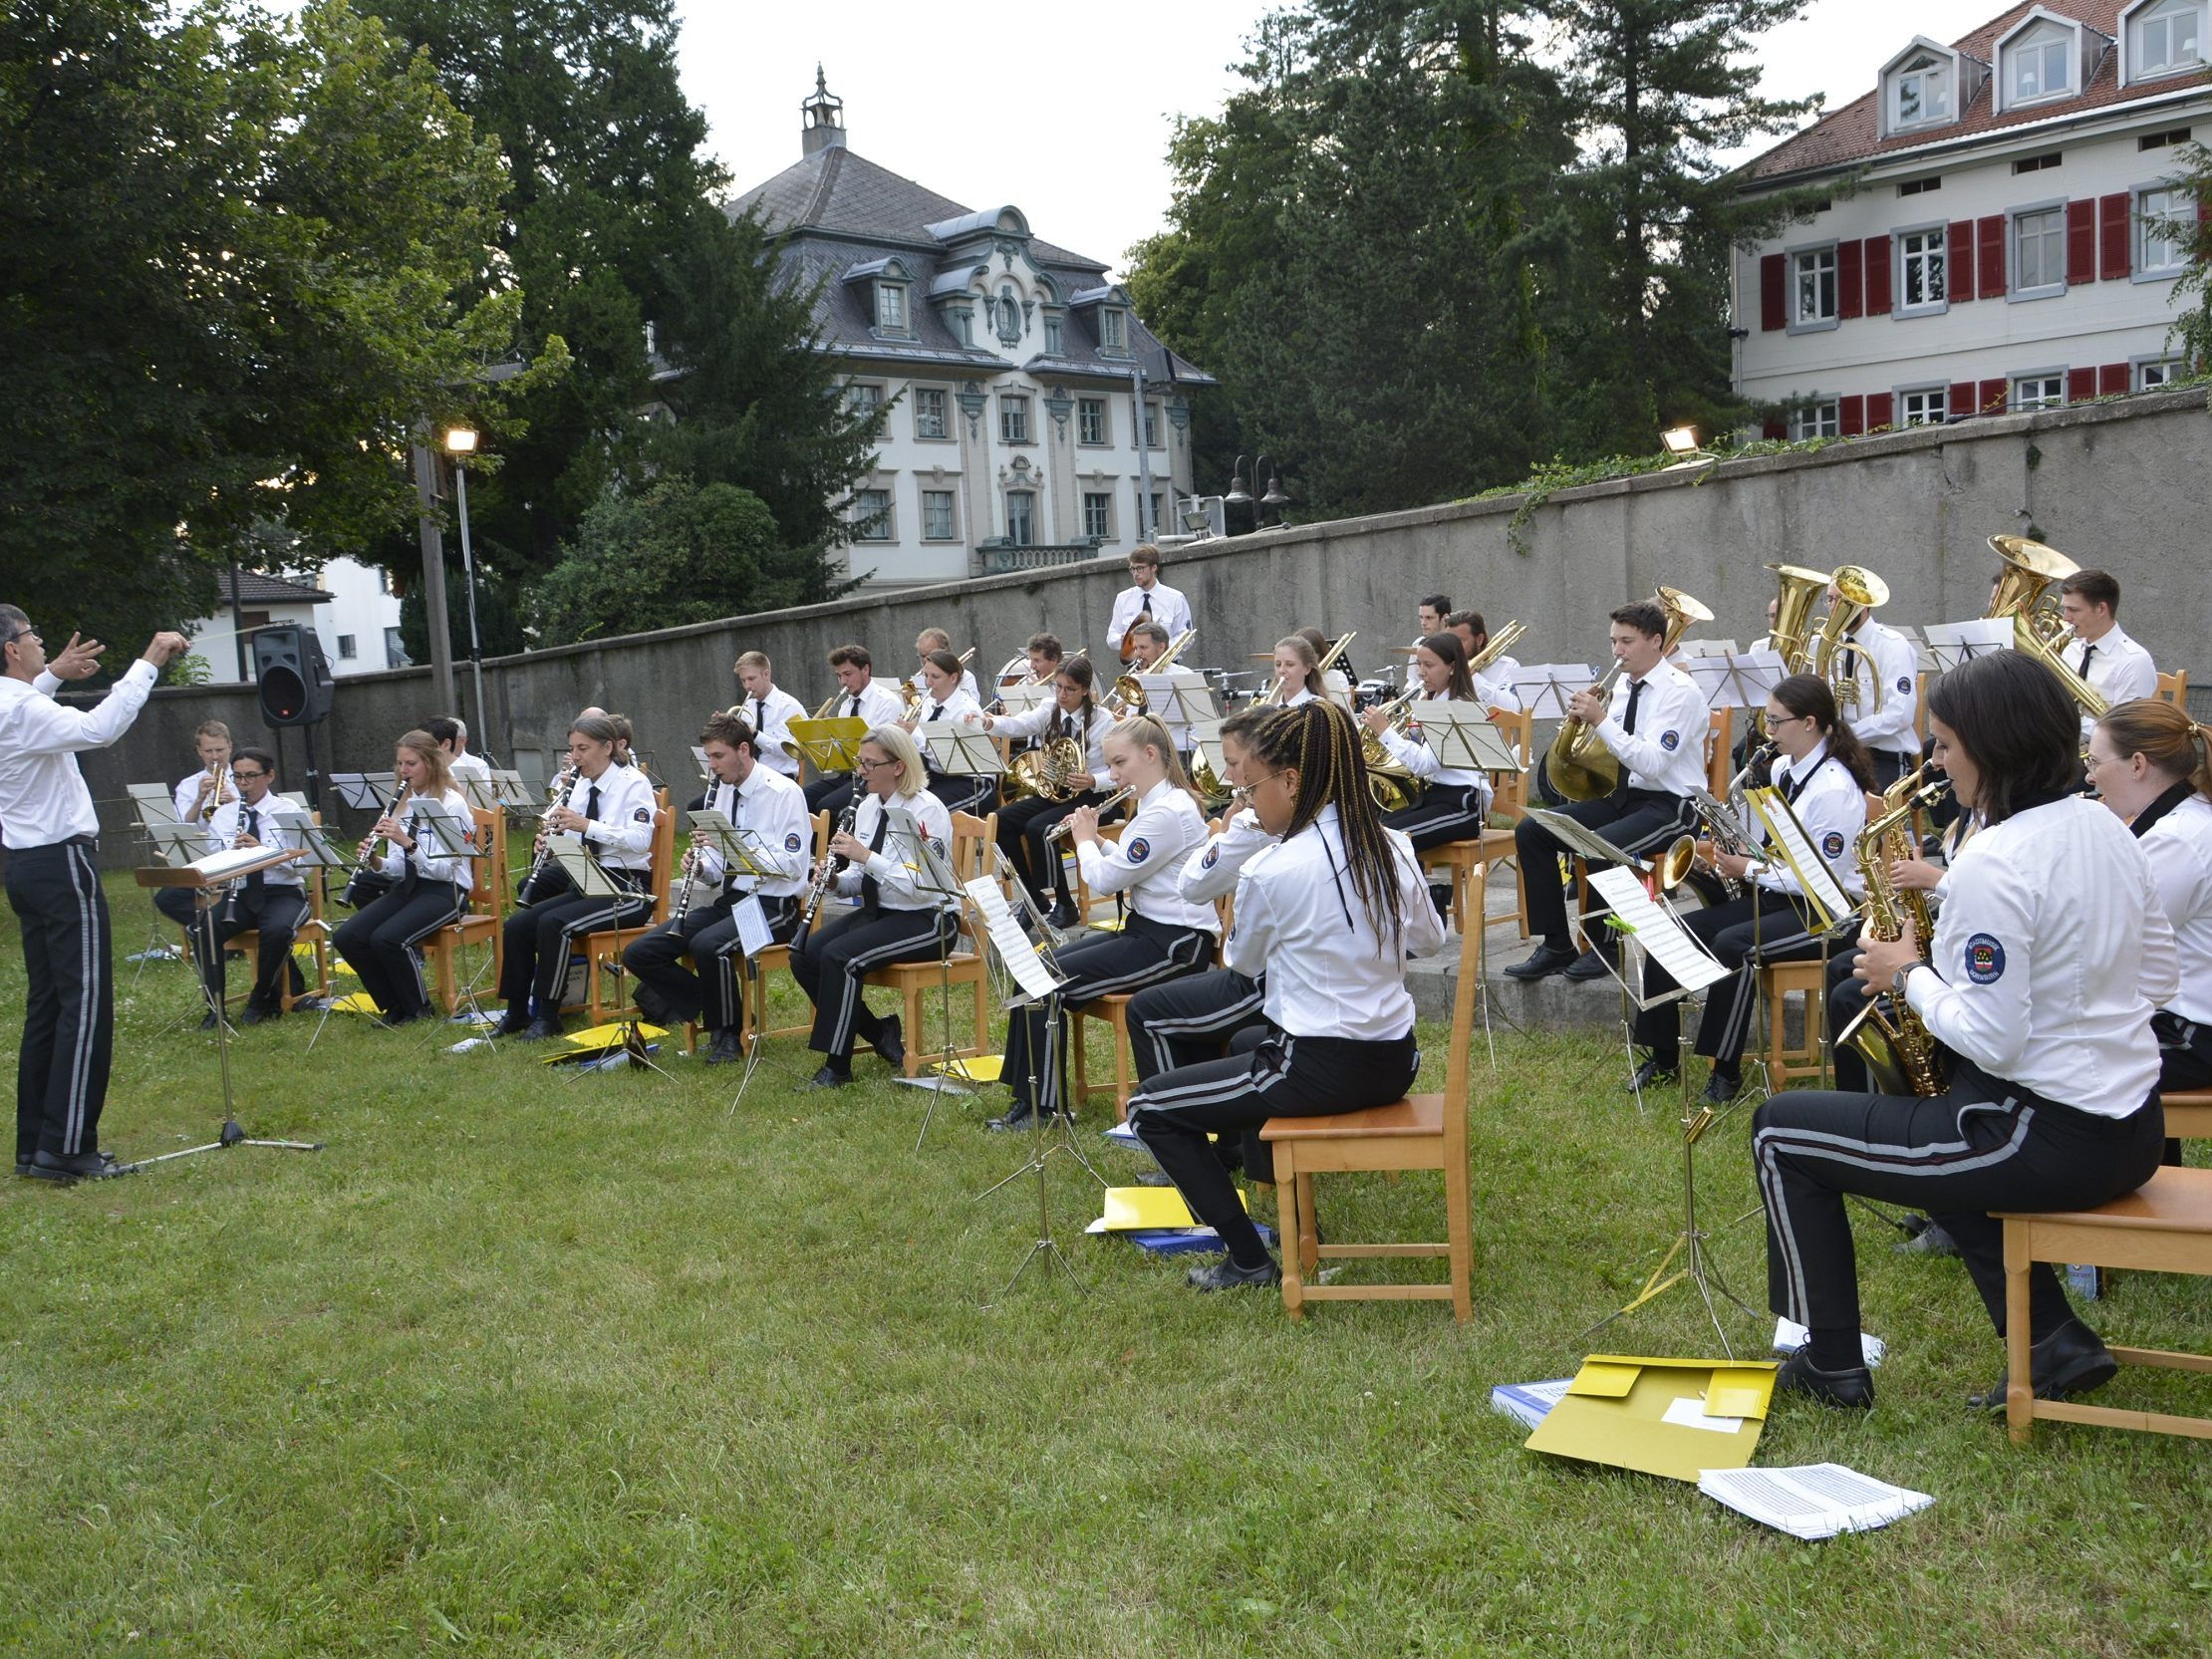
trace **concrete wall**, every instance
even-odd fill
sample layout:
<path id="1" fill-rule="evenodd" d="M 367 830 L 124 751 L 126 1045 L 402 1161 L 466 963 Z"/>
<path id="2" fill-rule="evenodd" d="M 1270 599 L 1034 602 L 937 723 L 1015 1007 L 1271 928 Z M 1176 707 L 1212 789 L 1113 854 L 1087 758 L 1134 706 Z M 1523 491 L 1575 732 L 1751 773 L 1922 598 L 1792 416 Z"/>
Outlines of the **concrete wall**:
<path id="1" fill-rule="evenodd" d="M 2107 565 L 2125 585 L 2122 621 L 2166 669 L 2212 670 L 2202 636 L 2212 613 L 2206 479 L 2212 476 L 2212 423 L 2203 388 L 2074 409 L 1899 432 L 1805 453 L 1745 459 L 1711 470 L 1651 475 L 1559 492 L 1532 514 L 1521 553 L 1508 539 L 1519 498 L 1456 504 L 1287 530 L 1184 549 L 1168 577 L 1190 595 L 1200 632 L 1188 659 L 1196 666 L 1238 666 L 1299 624 L 1359 630 L 1353 660 L 1370 669 L 1413 635 L 1417 597 L 1438 589 L 1484 610 L 1493 626 L 1518 617 L 1529 630 L 1517 654 L 1525 662 L 1601 660 L 1606 610 L 1663 582 L 1692 592 L 1717 614 L 1711 635 L 1754 640 L 1775 584 L 1765 562 L 1866 563 L 1891 583 L 1890 618 L 1916 624 L 1979 616 L 1996 562 L 1984 538 L 2033 528 L 2085 566 Z M 1104 627 L 1127 572 L 1121 558 L 886 594 L 494 661 L 485 665 L 489 749 L 506 764 L 521 750 L 555 756 L 573 711 L 592 702 L 630 713 L 665 776 L 688 777 L 686 750 L 706 711 L 738 695 L 730 666 L 740 649 L 767 650 L 782 682 L 812 707 L 832 687 L 823 654 L 840 642 L 865 641 L 893 678 L 911 669 L 913 635 L 933 623 L 979 647 L 975 667 L 984 678 L 1040 627 L 1102 656 Z M 226 718 L 248 741 L 261 734 L 250 690 L 203 688 L 159 692 L 122 743 L 83 761 L 110 833 L 105 856 L 119 865 L 131 857 L 121 800 L 126 781 L 180 778 L 191 766 L 191 730 L 204 717 Z M 358 769 L 389 765 L 392 738 L 430 712 L 426 669 L 341 680 L 333 717 L 315 734 L 320 762 Z M 299 784 L 301 738 L 284 736 L 285 786 Z M 455 676 L 466 712 L 476 706 L 465 662 Z"/>

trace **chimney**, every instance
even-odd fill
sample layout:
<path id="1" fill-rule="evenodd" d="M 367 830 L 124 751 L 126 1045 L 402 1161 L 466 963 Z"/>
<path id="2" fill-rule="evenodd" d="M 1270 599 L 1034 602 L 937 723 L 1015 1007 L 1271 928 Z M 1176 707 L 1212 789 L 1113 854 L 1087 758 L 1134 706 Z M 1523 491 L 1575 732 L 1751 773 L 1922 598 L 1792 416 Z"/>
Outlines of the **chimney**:
<path id="1" fill-rule="evenodd" d="M 828 93 L 822 66 L 818 63 L 815 93 L 801 105 L 804 121 L 802 131 L 802 157 L 810 157 L 823 149 L 846 146 L 841 101 Z"/>

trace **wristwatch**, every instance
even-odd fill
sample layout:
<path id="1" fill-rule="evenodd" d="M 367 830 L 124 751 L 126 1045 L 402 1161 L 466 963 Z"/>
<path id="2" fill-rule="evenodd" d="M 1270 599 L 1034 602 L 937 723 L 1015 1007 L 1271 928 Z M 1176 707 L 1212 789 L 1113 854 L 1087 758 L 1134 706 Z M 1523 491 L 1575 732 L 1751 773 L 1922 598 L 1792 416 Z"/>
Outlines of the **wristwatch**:
<path id="1" fill-rule="evenodd" d="M 1914 970 L 1927 966 L 1923 960 L 1915 960 L 1905 964 L 1898 968 L 1892 976 L 1891 994 L 1901 1000 L 1906 997 L 1906 988 L 1909 976 Z"/>

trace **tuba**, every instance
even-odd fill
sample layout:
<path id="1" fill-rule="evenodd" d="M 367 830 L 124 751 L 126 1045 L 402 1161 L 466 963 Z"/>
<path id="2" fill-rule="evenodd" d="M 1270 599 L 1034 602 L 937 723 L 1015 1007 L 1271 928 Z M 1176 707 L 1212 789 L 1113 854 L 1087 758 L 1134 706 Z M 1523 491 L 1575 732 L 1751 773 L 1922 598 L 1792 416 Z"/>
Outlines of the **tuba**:
<path id="1" fill-rule="evenodd" d="M 1765 567 L 1778 574 L 1781 583 L 1775 621 L 1770 633 L 1770 643 L 1781 658 L 1786 675 L 1803 671 L 1809 661 L 1812 609 L 1826 593 L 1831 578 L 1829 573 L 1795 564 L 1773 563 Z"/>
<path id="2" fill-rule="evenodd" d="M 1847 636 L 1872 611 L 1887 602 L 1890 593 L 1883 579 L 1865 567 L 1848 564 L 1837 566 L 1830 579 L 1837 596 L 1816 635 L 1809 671 L 1828 684 L 1840 709 L 1854 708 L 1858 699 L 1857 659 L 1872 663 L 1870 655 Z M 1875 699 L 1868 713 L 1879 711 L 1883 700 L 1883 689 L 1878 671 L 1871 678 Z"/>
<path id="3" fill-rule="evenodd" d="M 2045 544 L 2018 536 L 1991 535 L 1987 543 L 2005 564 L 1985 616 L 1988 620 L 2016 619 L 2016 637 L 2022 623 L 2049 643 L 2056 642 L 2065 631 L 2051 587 L 2077 573 L 2079 567 L 2064 554 Z"/>
<path id="4" fill-rule="evenodd" d="M 1561 722 L 1544 762 L 1553 789 L 1571 801 L 1592 801 L 1610 795 L 1620 784 L 1620 762 L 1599 739 L 1594 728 L 1571 715 Z M 1711 620 L 1713 614 L 1699 601 L 1680 590 L 1661 585 L 1653 596 L 1666 612 L 1667 622 L 1661 650 L 1662 660 L 1671 655 L 1690 626 Z M 1623 667 L 1617 658 L 1593 689 L 1603 695 L 1608 695 Z"/>
<path id="5" fill-rule="evenodd" d="M 1919 848 L 1918 815 L 1949 787 L 1946 779 L 1922 786 L 1924 767 L 1891 786 L 1883 795 L 1884 810 L 1858 835 L 1853 852 L 1865 890 L 1865 931 L 1876 942 L 1900 939 L 1908 922 L 1923 944 L 1932 937 L 1933 927 L 1925 895 L 1916 890 L 1901 890 L 1890 880 L 1889 865 L 1914 855 Z M 1869 995 L 1864 1009 L 1836 1037 L 1860 1051 L 1878 1092 L 1931 1097 L 1943 1091 L 1946 1064 L 1936 1039 L 1908 1004 L 1884 991 Z"/>

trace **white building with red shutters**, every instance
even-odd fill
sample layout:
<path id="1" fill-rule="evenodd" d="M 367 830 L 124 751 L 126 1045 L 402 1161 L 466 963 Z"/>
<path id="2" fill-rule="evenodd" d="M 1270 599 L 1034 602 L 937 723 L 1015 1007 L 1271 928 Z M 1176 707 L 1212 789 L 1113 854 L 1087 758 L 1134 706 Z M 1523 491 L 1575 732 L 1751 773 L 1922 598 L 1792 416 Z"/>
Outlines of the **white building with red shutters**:
<path id="1" fill-rule="evenodd" d="M 2212 140 L 2211 0 L 2050 0 L 2015 6 L 1957 42 L 1899 41 L 1867 94 L 1751 161 L 1740 175 L 1747 194 L 1834 181 L 1838 192 L 1809 217 L 1736 256 L 1737 390 L 1783 412 L 1767 420 L 1767 436 L 1814 437 L 2046 408 L 2161 385 L 2179 366 L 2169 335 L 2194 204 L 2174 183 L 2183 142 Z"/>

